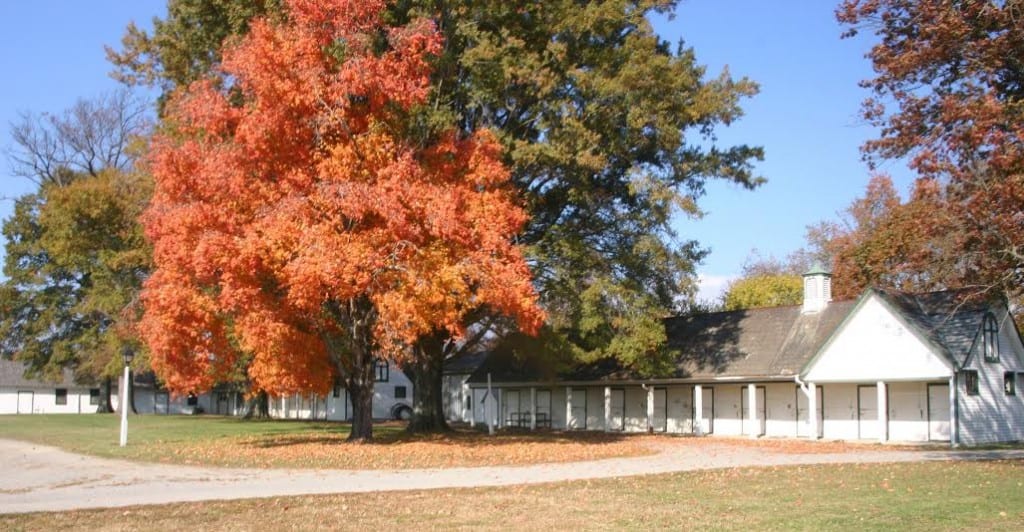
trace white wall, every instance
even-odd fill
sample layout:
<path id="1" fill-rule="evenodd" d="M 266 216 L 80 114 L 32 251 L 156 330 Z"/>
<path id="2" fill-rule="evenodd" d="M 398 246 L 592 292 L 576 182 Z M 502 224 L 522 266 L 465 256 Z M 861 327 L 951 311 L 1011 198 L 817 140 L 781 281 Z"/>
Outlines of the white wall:
<path id="1" fill-rule="evenodd" d="M 858 310 L 828 344 L 807 371 L 803 380 L 816 383 L 833 382 L 861 382 L 927 380 L 947 379 L 952 373 L 951 367 L 896 318 L 883 304 L 878 297 L 872 294 L 861 305 Z"/>
<path id="2" fill-rule="evenodd" d="M 90 404 L 90 393 L 88 389 L 63 388 L 67 390 L 66 404 L 62 405 L 56 404 L 56 387 L 52 388 L 25 388 L 21 389 L 15 388 L 0 389 L 0 414 L 18 414 L 18 399 L 19 391 L 31 395 L 31 400 L 26 400 L 26 404 L 34 414 L 42 414 L 65 413 L 71 414 L 82 413 L 96 413 L 97 405 Z"/>
<path id="3" fill-rule="evenodd" d="M 979 396 L 970 396 L 966 393 L 964 379 L 958 377 L 957 390 L 959 398 L 959 443 L 970 445 L 995 442 L 1024 440 L 1024 389 L 1020 389 L 1024 380 L 1018 376 L 1016 395 L 1006 395 L 1003 388 L 1004 373 L 1010 371 L 1015 373 L 1024 372 L 1024 364 L 1020 363 L 1024 355 L 1024 348 L 1007 313 L 1003 310 L 994 314 L 999 324 L 999 361 L 986 363 L 982 352 L 983 344 L 980 333 L 967 368 L 979 371 Z"/>

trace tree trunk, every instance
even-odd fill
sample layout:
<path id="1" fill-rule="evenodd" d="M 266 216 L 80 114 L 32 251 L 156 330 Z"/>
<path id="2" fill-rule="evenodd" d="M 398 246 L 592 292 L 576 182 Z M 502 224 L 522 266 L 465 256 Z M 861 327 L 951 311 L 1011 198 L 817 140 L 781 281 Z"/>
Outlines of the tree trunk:
<path id="1" fill-rule="evenodd" d="M 356 377 L 348 379 L 346 386 L 352 403 L 353 413 L 350 434 L 347 441 L 354 442 L 369 442 L 373 436 L 372 410 L 373 388 L 372 363 L 371 365 L 369 379 Z"/>
<path id="2" fill-rule="evenodd" d="M 445 417 L 443 402 L 443 367 L 445 356 L 443 341 L 436 334 L 421 340 L 414 348 L 415 357 L 405 368 L 413 383 L 413 414 L 406 431 L 414 433 L 435 433 L 451 431 Z"/>
<path id="3" fill-rule="evenodd" d="M 265 391 L 261 391 L 247 401 L 244 414 L 242 419 L 250 420 L 254 418 L 259 419 L 265 419 L 269 418 L 269 397 Z"/>
<path id="4" fill-rule="evenodd" d="M 97 413 L 113 413 L 111 397 L 112 380 L 109 376 L 103 378 L 100 386 L 99 403 L 97 410 Z"/>
<path id="5" fill-rule="evenodd" d="M 136 395 L 136 392 L 134 384 L 134 370 L 129 369 L 129 374 L 128 378 L 131 385 L 128 389 L 129 391 L 128 404 L 130 408 L 130 413 L 134 414 L 138 414 L 136 407 L 136 403 L 135 399 Z"/>

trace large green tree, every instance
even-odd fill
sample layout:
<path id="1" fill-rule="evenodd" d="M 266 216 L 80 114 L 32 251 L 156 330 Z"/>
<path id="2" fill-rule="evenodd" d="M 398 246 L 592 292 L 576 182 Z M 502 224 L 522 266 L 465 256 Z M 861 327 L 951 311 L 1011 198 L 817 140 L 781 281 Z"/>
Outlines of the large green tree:
<path id="1" fill-rule="evenodd" d="M 132 327 L 137 293 L 149 269 L 150 253 L 136 220 L 150 193 L 149 179 L 130 170 L 138 150 L 134 139 L 147 130 L 146 105 L 124 91 L 80 101 L 62 113 L 37 116 L 26 114 L 11 128 L 15 146 L 9 153 L 13 172 L 38 184 L 38 190 L 16 200 L 13 215 L 2 224 L 6 243 L 5 280 L 0 286 L 0 356 L 26 362 L 26 374 L 58 380 L 64 369 L 72 369 L 78 381 L 102 383 L 100 411 L 109 411 L 110 378 L 119 374 L 121 349 L 134 344 Z M 136 358 L 136 367 L 146 367 L 145 356 Z"/>
<path id="2" fill-rule="evenodd" d="M 523 3 L 488 0 L 402 1 L 391 5 L 389 19 L 397 25 L 424 14 L 434 20 L 445 38 L 444 49 L 435 62 L 431 101 L 410 114 L 410 133 L 430 142 L 441 124 L 456 123 L 465 135 L 487 126 L 498 134 L 509 169 L 532 218 L 519 240 L 526 245 L 534 277 L 550 319 L 546 338 L 552 335 L 562 339 L 536 345 L 561 345 L 583 360 L 612 357 L 645 374 L 663 367 L 668 354 L 660 320 L 694 293 L 694 265 L 706 254 L 697 242 L 676 235 L 670 226 L 675 215 L 699 215 L 698 201 L 709 178 L 723 178 L 752 188 L 761 182 L 750 166 L 763 155 L 757 146 L 719 146 L 713 131 L 741 117 L 740 100 L 756 93 L 757 85 L 745 79 L 734 80 L 727 72 L 709 77 L 690 47 L 669 45 L 654 33 L 648 17 L 672 12 L 676 2 L 608 0 L 582 3 L 568 0 Z M 276 3 L 247 0 L 224 1 L 170 0 L 167 18 L 155 21 L 152 35 L 130 27 L 121 50 L 108 52 L 120 78 L 129 82 L 159 83 L 166 91 L 190 82 L 217 59 L 221 40 L 244 30 L 246 13 L 273 11 Z M 472 339 L 508 332 L 501 320 L 477 311 L 466 338 L 453 338 L 441 332 L 425 336 L 414 348 L 431 354 L 409 369 L 415 378 L 415 428 L 444 429 L 440 391 L 444 358 L 473 347 Z"/>
<path id="3" fill-rule="evenodd" d="M 148 185 L 142 177 L 107 169 L 95 175 L 77 174 L 65 176 L 66 184 L 45 183 L 37 193 L 24 196 L 16 201 L 14 215 L 4 223 L 3 232 L 7 242 L 4 273 L 7 278 L 0 288 L 0 351 L 4 356 L 25 362 L 27 374 L 58 380 L 65 368 L 73 369 L 77 381 L 102 383 L 100 411 L 109 411 L 110 378 L 116 376 L 122 366 L 120 354 L 123 347 L 136 345 L 132 328 L 135 311 L 134 303 L 142 281 L 149 270 L 150 254 L 136 219 L 147 197 Z M 135 367 L 146 367 L 145 357 L 138 357 Z"/>

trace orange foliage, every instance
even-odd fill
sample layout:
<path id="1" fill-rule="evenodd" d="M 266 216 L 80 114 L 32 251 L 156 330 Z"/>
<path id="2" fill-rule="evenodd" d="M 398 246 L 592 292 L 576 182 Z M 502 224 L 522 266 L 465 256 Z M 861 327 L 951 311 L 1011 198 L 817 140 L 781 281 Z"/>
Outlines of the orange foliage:
<path id="1" fill-rule="evenodd" d="M 207 390 L 239 363 L 236 345 L 253 356 L 247 370 L 256 388 L 277 394 L 305 391 L 325 393 L 333 381 L 341 352 L 329 352 L 327 338 L 345 334 L 346 326 L 330 308 L 364 300 L 372 303 L 377 354 L 393 359 L 407 356 L 403 346 L 438 327 L 459 336 L 463 315 L 470 309 L 484 304 L 515 318 L 525 331 L 536 331 L 543 319 L 521 250 L 510 241 L 526 222 L 492 136 L 485 131 L 464 139 L 451 132 L 425 148 L 400 137 L 402 113 L 427 99 L 430 56 L 440 51 L 441 41 L 431 22 L 423 20 L 398 28 L 384 28 L 379 17 L 385 3 L 371 0 L 290 0 L 288 23 L 255 20 L 248 35 L 225 49 L 219 74 L 233 79 L 239 93 L 227 93 L 214 79 L 196 82 L 169 102 L 166 128 L 153 139 L 149 158 L 157 188 L 143 222 L 154 247 L 156 271 L 146 284 L 141 332 L 151 348 L 153 368 L 172 391 Z M 382 53 L 376 40 L 382 31 L 389 44 Z"/>

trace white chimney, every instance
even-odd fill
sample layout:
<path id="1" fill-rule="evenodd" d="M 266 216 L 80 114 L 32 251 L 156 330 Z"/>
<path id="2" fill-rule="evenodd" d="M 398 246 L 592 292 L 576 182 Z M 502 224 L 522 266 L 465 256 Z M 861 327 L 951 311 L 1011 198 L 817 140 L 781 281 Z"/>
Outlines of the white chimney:
<path id="1" fill-rule="evenodd" d="M 819 312 L 824 309 L 831 300 L 831 272 L 827 271 L 820 263 L 815 263 L 809 271 L 803 274 L 804 284 L 804 292 L 802 313 L 806 314 Z"/>

